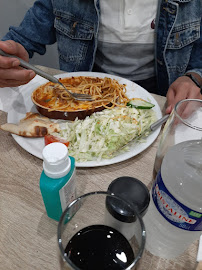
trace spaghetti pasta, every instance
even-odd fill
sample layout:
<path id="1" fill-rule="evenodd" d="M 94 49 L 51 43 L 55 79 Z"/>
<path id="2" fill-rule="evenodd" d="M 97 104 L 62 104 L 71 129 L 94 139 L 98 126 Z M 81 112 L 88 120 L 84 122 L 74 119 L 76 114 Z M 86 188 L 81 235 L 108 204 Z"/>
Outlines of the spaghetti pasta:
<path id="1" fill-rule="evenodd" d="M 60 80 L 66 87 L 70 91 L 77 93 L 89 94 L 93 96 L 94 101 L 77 101 L 72 98 L 68 94 L 62 86 L 49 82 L 43 85 L 38 87 L 33 93 L 33 98 L 35 102 L 51 111 L 70 111 L 85 110 L 92 109 L 99 106 L 102 106 L 106 108 L 112 108 L 116 106 L 121 106 L 125 107 L 129 100 L 126 94 L 126 87 L 124 84 L 120 84 L 117 80 L 105 77 L 104 78 L 80 76 L 78 77 L 73 77 L 61 79 Z"/>

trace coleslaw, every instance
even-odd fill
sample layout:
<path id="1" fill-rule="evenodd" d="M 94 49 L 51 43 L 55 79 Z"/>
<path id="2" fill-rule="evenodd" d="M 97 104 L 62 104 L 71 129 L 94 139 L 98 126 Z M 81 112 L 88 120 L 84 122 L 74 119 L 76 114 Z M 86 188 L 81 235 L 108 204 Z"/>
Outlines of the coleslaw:
<path id="1" fill-rule="evenodd" d="M 100 112 L 95 113 L 83 120 L 76 119 L 74 122 L 66 122 L 60 123 L 61 130 L 59 136 L 69 141 L 70 143 L 68 148 L 69 154 L 75 158 L 77 162 L 82 162 L 94 160 L 108 159 L 118 155 L 120 149 L 123 151 L 127 151 L 127 143 L 136 138 L 138 143 L 141 141 L 143 136 L 145 137 L 149 135 L 149 128 L 151 124 L 157 120 L 156 113 L 152 109 L 148 110 L 144 110 L 128 107 L 116 107 L 112 109 L 106 109 Z M 58 136 L 57 132 L 56 136 Z"/>
<path id="2" fill-rule="evenodd" d="M 60 123 L 61 130 L 59 136 L 69 141 L 70 143 L 68 148 L 69 154 L 75 158 L 77 162 L 83 162 L 95 160 L 108 159 L 118 155 L 120 149 L 123 151 L 127 151 L 127 143 L 136 138 L 138 143 L 141 141 L 143 136 L 145 137 L 149 135 L 149 128 L 151 124 L 157 120 L 156 113 L 152 109 L 148 110 L 144 110 L 128 107 L 116 107 L 112 109 L 106 109 L 100 112 L 97 112 L 88 117 L 83 120 L 76 119 L 74 122 L 66 122 Z M 57 132 L 56 136 L 58 136 Z"/>

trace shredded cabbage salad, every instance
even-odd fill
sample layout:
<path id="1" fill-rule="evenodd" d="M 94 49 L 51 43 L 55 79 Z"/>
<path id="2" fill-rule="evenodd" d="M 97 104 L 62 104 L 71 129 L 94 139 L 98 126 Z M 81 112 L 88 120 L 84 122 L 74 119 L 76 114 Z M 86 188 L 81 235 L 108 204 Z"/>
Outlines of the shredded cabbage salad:
<path id="1" fill-rule="evenodd" d="M 76 119 L 74 122 L 64 122 L 60 124 L 61 128 L 60 137 L 64 138 L 70 142 L 68 149 L 69 150 L 69 154 L 75 158 L 77 162 L 81 162 L 112 158 L 118 154 L 118 150 L 123 149 L 125 145 L 133 139 L 138 138 L 144 135 L 144 137 L 148 136 L 150 125 L 156 121 L 157 119 L 155 111 L 152 109 L 147 110 L 128 107 L 116 107 L 112 109 L 106 109 L 100 112 L 97 112 L 88 117 L 83 120 Z M 127 149 L 123 150 L 127 152 Z"/>

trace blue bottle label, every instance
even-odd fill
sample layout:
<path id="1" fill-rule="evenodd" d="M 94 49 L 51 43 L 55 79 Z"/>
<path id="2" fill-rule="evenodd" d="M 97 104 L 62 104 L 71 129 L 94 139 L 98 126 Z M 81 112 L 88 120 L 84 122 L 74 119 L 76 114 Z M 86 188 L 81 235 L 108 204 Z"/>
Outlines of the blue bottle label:
<path id="1" fill-rule="evenodd" d="M 187 207 L 183 204 L 176 200 L 168 190 L 164 184 L 161 175 L 161 174 L 160 170 L 153 185 L 152 192 L 152 197 L 155 205 L 158 210 L 163 217 L 169 222 L 175 226 L 182 229 L 192 231 L 201 231 L 202 229 L 202 213 L 197 212 Z"/>

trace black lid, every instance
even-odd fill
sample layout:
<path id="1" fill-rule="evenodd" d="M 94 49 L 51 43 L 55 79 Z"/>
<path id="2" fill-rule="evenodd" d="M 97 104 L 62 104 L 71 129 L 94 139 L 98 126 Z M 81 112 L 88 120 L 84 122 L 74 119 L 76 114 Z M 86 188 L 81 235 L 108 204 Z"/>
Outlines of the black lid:
<path id="1" fill-rule="evenodd" d="M 144 215 L 146 211 L 150 201 L 150 196 L 149 191 L 145 184 L 143 183 L 139 180 L 135 178 L 126 176 L 124 176 L 116 179 L 112 181 L 108 188 L 108 193 L 116 195 L 118 197 L 120 197 L 126 201 L 131 205 L 133 205 L 135 209 L 139 214 L 140 216 Z M 113 216 L 117 219 L 121 221 L 131 223 L 129 222 L 134 222 L 136 218 L 133 211 L 132 210 L 129 206 L 127 208 L 125 204 L 124 203 L 124 208 L 122 204 L 121 206 L 121 200 L 118 204 L 118 201 L 112 198 L 107 198 L 106 202 L 106 206 L 108 210 L 111 214 Z"/>

